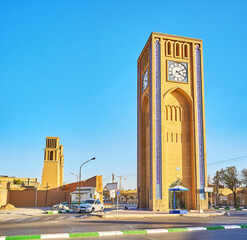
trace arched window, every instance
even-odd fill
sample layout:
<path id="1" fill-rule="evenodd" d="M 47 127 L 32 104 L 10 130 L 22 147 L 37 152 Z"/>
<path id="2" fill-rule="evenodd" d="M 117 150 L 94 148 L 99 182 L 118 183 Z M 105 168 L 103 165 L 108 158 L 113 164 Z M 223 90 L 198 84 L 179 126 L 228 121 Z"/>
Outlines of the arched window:
<path id="1" fill-rule="evenodd" d="M 166 54 L 167 56 L 171 56 L 172 54 L 172 43 L 168 40 L 166 43 Z"/>
<path id="2" fill-rule="evenodd" d="M 188 59 L 189 55 L 188 44 L 185 43 L 183 46 L 183 58 Z"/>
<path id="3" fill-rule="evenodd" d="M 178 57 L 180 56 L 180 44 L 177 42 L 175 45 L 175 56 Z"/>

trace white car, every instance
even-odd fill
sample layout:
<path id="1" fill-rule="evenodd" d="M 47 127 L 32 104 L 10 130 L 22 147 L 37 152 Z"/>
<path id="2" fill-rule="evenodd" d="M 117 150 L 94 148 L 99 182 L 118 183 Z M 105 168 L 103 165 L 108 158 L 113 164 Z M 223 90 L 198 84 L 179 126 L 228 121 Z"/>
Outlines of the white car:
<path id="1" fill-rule="evenodd" d="M 82 212 L 90 212 L 99 211 L 103 212 L 104 210 L 104 205 L 98 200 L 92 199 L 90 199 L 83 202 L 83 203 L 78 206 L 77 211 L 77 212 L 81 213 Z"/>

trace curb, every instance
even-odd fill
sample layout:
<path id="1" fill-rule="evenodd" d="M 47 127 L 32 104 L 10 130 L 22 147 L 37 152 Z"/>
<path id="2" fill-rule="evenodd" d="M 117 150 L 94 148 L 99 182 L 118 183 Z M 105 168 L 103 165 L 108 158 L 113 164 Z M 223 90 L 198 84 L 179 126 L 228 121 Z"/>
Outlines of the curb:
<path id="1" fill-rule="evenodd" d="M 224 210 L 237 211 L 247 211 L 247 209 L 243 208 L 231 208 L 227 207 L 223 208 L 216 207 L 213 209 L 218 210 Z"/>
<path id="2" fill-rule="evenodd" d="M 39 239 L 60 239 L 65 238 L 86 237 L 92 237 L 107 236 L 128 235 L 139 234 L 137 235 L 144 234 L 160 233 L 179 232 L 200 231 L 211 230 L 232 229 L 236 229 L 247 228 L 247 225 L 223 225 L 223 226 L 193 227 L 178 228 L 158 229 L 144 229 L 136 230 L 114 231 L 92 232 L 74 233 L 70 233 L 48 234 L 32 235 L 10 236 L 0 236 L 0 240 L 20 240 Z"/>
<path id="3" fill-rule="evenodd" d="M 187 217 L 204 217 L 221 216 L 225 214 L 225 212 L 223 211 L 217 211 L 219 212 L 211 213 L 206 213 L 200 214 L 196 213 L 180 214 L 159 214 L 155 213 L 151 214 L 142 214 L 130 213 L 126 214 L 122 213 L 116 214 L 108 214 L 107 212 L 102 214 L 98 213 L 93 213 L 94 216 L 105 219 L 135 219 L 147 217 L 163 218 L 163 217 L 167 218 L 168 217 L 176 217 L 180 216 Z"/>
<path id="4" fill-rule="evenodd" d="M 53 214 L 62 213 L 73 212 L 77 212 L 74 210 L 55 210 L 53 211 L 47 211 L 44 213 L 49 214 Z"/>

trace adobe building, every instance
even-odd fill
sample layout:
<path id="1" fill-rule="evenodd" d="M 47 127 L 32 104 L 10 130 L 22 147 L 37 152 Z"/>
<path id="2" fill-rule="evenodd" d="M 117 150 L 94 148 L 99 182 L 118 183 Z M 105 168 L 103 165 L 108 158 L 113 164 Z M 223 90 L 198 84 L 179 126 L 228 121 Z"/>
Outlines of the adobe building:
<path id="1" fill-rule="evenodd" d="M 42 176 L 41 188 L 44 189 L 48 188 L 49 189 L 57 188 L 63 185 L 63 169 L 64 165 L 63 146 L 59 144 L 59 138 L 57 137 L 46 137 L 46 148 L 43 150 L 45 151 L 44 156 L 44 165 L 43 169 Z"/>
<path id="2" fill-rule="evenodd" d="M 137 170 L 138 204 L 138 208 L 147 208 L 151 210 L 167 210 L 173 208 L 173 193 L 168 189 L 175 186 L 180 186 L 188 188 L 189 192 L 176 192 L 176 207 L 182 209 L 208 209 L 207 193 L 205 194 L 204 189 L 207 185 L 205 126 L 203 70 L 203 55 L 202 40 L 158 33 L 152 33 L 147 42 L 137 62 L 138 67 L 137 102 L 138 106 L 137 115 L 137 125 L 138 129 L 137 138 Z"/>

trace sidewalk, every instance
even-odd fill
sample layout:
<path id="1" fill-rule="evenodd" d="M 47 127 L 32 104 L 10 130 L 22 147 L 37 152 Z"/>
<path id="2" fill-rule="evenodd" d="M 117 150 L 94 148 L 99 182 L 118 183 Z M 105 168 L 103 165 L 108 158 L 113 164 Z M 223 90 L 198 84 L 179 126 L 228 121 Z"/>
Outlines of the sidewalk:
<path id="1" fill-rule="evenodd" d="M 9 210 L 0 210 L 0 219 L 2 219 L 6 218 L 6 216 L 16 217 L 19 216 L 33 216 L 40 215 L 44 214 L 44 212 L 52 208 L 48 207 L 33 207 L 28 207 L 26 208 L 17 208 Z"/>

